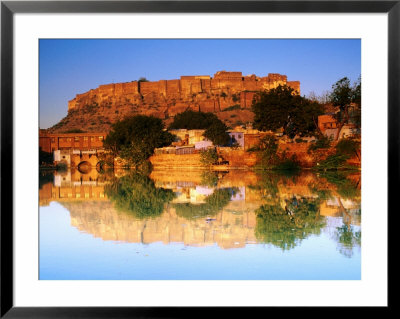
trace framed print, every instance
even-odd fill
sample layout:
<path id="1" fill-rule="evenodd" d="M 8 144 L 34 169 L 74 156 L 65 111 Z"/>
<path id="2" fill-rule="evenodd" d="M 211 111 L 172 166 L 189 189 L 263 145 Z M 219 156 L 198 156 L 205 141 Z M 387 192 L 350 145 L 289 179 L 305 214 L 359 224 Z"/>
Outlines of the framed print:
<path id="1" fill-rule="evenodd" d="M 231 306 L 245 315 L 255 307 L 286 307 L 290 311 L 304 311 L 309 307 L 389 307 L 388 236 L 389 213 L 394 206 L 394 190 L 398 183 L 399 26 L 400 4 L 396 1 L 49 1 L 1 1 L 1 317 L 188 317 L 193 311 L 221 315 Z"/>

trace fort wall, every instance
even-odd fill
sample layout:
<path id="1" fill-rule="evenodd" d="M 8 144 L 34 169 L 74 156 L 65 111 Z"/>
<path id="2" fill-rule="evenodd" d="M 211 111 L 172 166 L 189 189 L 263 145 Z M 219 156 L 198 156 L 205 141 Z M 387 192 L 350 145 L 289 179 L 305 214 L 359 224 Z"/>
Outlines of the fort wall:
<path id="1" fill-rule="evenodd" d="M 70 111 L 90 105 L 100 106 L 121 105 L 128 102 L 141 105 L 146 104 L 155 104 L 159 106 L 174 106 L 177 102 L 185 103 L 186 107 L 196 107 L 206 100 L 212 102 L 203 103 L 203 109 L 210 111 L 220 111 L 216 106 L 217 102 L 222 95 L 226 104 L 234 105 L 233 95 L 236 94 L 256 92 L 262 90 L 268 90 L 276 87 L 280 85 L 287 85 L 294 88 L 300 94 L 300 81 L 287 81 L 287 76 L 273 73 L 265 77 L 258 77 L 255 75 L 242 76 L 242 72 L 236 72 L 218 71 L 213 77 L 205 75 L 181 76 L 180 79 L 162 80 L 152 82 L 142 81 L 141 82 L 135 81 L 124 83 L 107 84 L 101 85 L 97 88 L 81 94 L 77 94 L 76 97 L 68 102 L 68 110 Z M 251 94 L 246 94 L 240 100 L 241 107 L 248 108 L 251 103 L 252 98 Z"/>

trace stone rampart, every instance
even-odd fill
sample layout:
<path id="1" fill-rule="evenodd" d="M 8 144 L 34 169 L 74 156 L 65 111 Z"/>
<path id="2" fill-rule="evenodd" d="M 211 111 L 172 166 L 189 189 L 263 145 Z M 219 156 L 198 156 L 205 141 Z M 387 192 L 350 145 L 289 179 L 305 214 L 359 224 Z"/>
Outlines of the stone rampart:
<path id="1" fill-rule="evenodd" d="M 97 88 L 81 94 L 77 94 L 76 97 L 68 102 L 68 109 L 72 110 L 90 105 L 115 105 L 130 102 L 140 104 L 147 101 L 147 103 L 161 105 L 176 104 L 179 100 L 189 106 L 189 102 L 199 102 L 203 100 L 216 101 L 219 97 L 223 96 L 227 104 L 234 105 L 233 95 L 238 93 L 240 94 L 244 92 L 248 93 L 274 88 L 280 85 L 287 85 L 292 87 L 298 92 L 300 92 L 300 81 L 292 81 L 288 82 L 286 75 L 274 74 L 270 74 L 266 77 L 258 77 L 254 75 L 246 76 L 242 76 L 242 72 L 234 72 L 218 71 L 213 78 L 207 75 L 199 76 L 181 76 L 180 79 L 170 80 L 161 80 L 153 82 L 148 82 L 144 81 L 140 82 L 135 81 L 126 83 L 107 84 L 101 85 Z M 241 99 L 240 103 L 242 107 L 249 107 L 252 98 L 249 93 L 248 98 Z M 206 109 L 210 109 L 210 104 L 202 106 Z M 152 97 L 146 99 L 146 95 L 152 95 Z"/>
<path id="2" fill-rule="evenodd" d="M 170 154 L 162 154 L 158 155 L 154 155 L 150 157 L 150 161 L 155 169 L 181 168 L 198 169 L 202 169 L 204 168 L 200 161 L 200 154 L 184 154 L 180 155 Z"/>

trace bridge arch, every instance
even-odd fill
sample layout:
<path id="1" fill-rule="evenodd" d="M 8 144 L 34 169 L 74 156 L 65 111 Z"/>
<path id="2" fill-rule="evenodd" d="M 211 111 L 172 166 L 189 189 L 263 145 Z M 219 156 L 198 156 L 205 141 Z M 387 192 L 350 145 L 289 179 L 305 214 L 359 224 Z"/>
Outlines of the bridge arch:
<path id="1" fill-rule="evenodd" d="M 95 168 L 96 169 L 100 164 L 100 159 L 94 154 L 74 154 L 71 158 L 71 167 L 77 168 L 81 173 L 84 173 L 91 169 Z"/>
<path id="2" fill-rule="evenodd" d="M 77 166 L 79 172 L 84 174 L 89 172 L 92 168 L 92 164 L 90 162 L 86 161 L 81 161 Z"/>

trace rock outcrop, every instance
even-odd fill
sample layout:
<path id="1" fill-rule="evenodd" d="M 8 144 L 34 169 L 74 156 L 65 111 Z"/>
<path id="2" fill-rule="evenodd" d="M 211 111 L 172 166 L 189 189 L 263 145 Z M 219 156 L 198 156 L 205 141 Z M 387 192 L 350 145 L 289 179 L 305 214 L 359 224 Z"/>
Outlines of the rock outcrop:
<path id="1" fill-rule="evenodd" d="M 300 95 L 300 81 L 287 81 L 287 76 L 278 74 L 269 74 L 265 77 L 259 77 L 255 75 L 243 76 L 241 72 L 233 72 L 219 71 L 213 76 L 183 76 L 179 79 L 173 80 L 160 80 L 155 82 L 139 81 L 101 85 L 97 88 L 81 94 L 77 94 L 75 98 L 68 102 L 68 115 L 57 124 L 48 130 L 52 132 L 62 132 L 79 129 L 85 131 L 108 131 L 113 123 L 129 115 L 140 114 L 151 115 L 161 118 L 169 125 L 175 115 L 188 109 L 214 113 L 229 126 L 233 127 L 251 121 L 253 116 L 251 109 L 252 102 L 255 94 L 259 91 L 272 89 L 280 85 L 289 85 Z"/>

